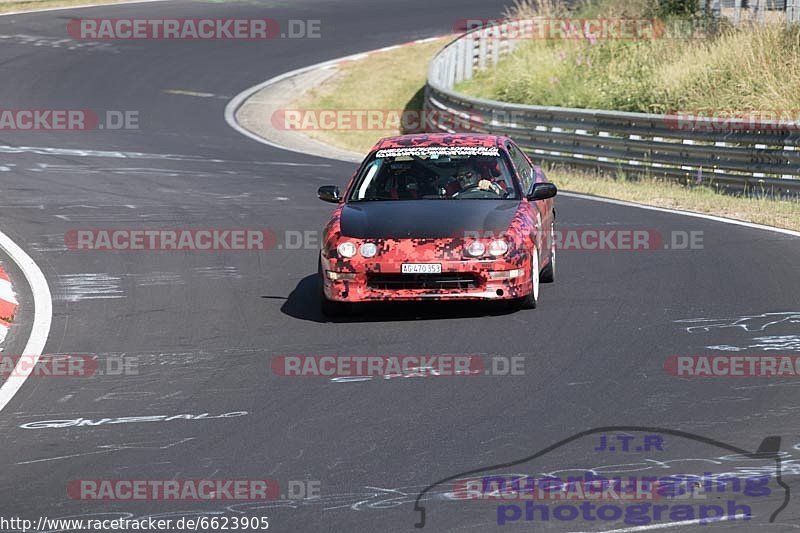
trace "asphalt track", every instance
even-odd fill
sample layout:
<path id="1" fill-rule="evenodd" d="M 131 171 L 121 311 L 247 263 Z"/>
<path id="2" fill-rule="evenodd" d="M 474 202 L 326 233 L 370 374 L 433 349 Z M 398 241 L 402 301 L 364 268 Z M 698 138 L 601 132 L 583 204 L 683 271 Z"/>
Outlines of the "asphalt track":
<path id="1" fill-rule="evenodd" d="M 350 164 L 273 149 L 241 136 L 224 122 L 224 106 L 236 93 L 282 72 L 345 55 L 448 32 L 457 19 L 497 16 L 503 6 L 482 0 L 375 2 L 349 0 L 233 3 L 167 2 L 0 17 L 0 90 L 3 108 L 138 110 L 141 118 L 138 131 L 2 132 L 0 140 L 0 227 L 34 258 L 46 275 L 53 295 L 53 324 L 45 352 L 129 357 L 137 362 L 138 375 L 81 378 L 30 378 L 0 415 L 0 516 L 26 517 L 269 516 L 271 530 L 284 531 L 413 531 L 415 497 L 425 487 L 458 473 L 524 458 L 579 431 L 602 426 L 654 426 L 684 431 L 754 451 L 765 436 L 782 436 L 783 480 L 797 492 L 800 396 L 797 379 L 678 379 L 663 372 L 664 359 L 673 354 L 725 353 L 707 346 L 738 347 L 748 353 L 800 353 L 800 326 L 791 314 L 749 320 L 739 328 L 731 318 L 800 311 L 798 238 L 704 220 L 567 197 L 558 199 L 560 229 L 621 228 L 703 232 L 703 249 L 639 251 L 562 251 L 556 284 L 543 286 L 539 309 L 514 313 L 479 305 L 380 308 L 348 320 L 327 323 L 320 315 L 315 294 L 316 251 L 278 249 L 267 252 L 77 252 L 64 248 L 64 233 L 75 228 L 267 228 L 277 233 L 321 229 L 331 209 L 314 197 L 319 184 L 344 184 L 354 168 Z M 322 20 L 322 38 L 207 42 L 141 41 L 69 48 L 65 24 L 72 17 L 261 17 Z M 282 354 L 469 354 L 525 358 L 525 375 L 394 379 L 341 384 L 324 378 L 285 378 L 271 374 L 269 360 Z M 72 500 L 66 491 L 68 480 L 83 479 L 270 479 L 319 481 L 321 498 L 278 502 L 107 502 Z M 756 461 L 690 439 L 674 438 L 654 463 L 642 463 L 622 454 L 600 456 L 587 444 L 561 449 L 515 469 L 527 474 L 636 462 L 667 473 L 714 466 L 737 472 Z M 427 500 L 427 530 L 534 530 L 537 524 L 523 521 L 498 528 L 492 503 L 447 501 L 442 497 Z M 35 429 L 19 427 L 38 421 L 207 413 L 206 419 Z M 21 316 L 4 352 L 17 354 L 26 340 L 33 296 L 18 282 Z M 538 524 L 559 531 L 629 527 L 616 523 L 572 521 Z M 791 500 L 770 530 L 792 530 L 800 525 L 798 503 Z M 681 319 L 724 319 L 706 331 L 689 332 Z M 742 521 L 696 528 L 757 530 Z M 165 93 L 165 89 L 209 93 L 204 97 Z M 10 274 L 20 281 L 21 273 L 3 257 Z"/>

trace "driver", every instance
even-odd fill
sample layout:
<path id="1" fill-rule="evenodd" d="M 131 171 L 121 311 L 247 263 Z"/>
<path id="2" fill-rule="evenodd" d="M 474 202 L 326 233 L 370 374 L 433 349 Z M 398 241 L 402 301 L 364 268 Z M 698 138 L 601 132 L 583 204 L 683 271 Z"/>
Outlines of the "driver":
<path id="1" fill-rule="evenodd" d="M 480 190 L 486 191 L 490 191 L 500 196 L 505 194 L 501 187 L 487 179 L 480 179 L 477 173 L 469 165 L 459 165 L 456 170 L 454 180 L 449 183 L 447 187 L 447 191 L 448 195 L 453 196 L 470 188 L 475 187 Z"/>

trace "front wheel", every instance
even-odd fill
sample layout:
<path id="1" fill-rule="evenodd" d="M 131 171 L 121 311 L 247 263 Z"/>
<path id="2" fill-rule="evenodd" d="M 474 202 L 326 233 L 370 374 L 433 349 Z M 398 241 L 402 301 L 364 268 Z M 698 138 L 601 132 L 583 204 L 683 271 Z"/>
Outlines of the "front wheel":
<path id="1" fill-rule="evenodd" d="M 541 283 L 551 283 L 555 281 L 556 253 L 555 228 L 554 222 L 552 221 L 550 231 L 550 241 L 549 264 L 542 269 L 539 279 Z"/>
<path id="2" fill-rule="evenodd" d="M 520 307 L 524 309 L 532 309 L 536 308 L 538 303 L 540 279 L 538 249 L 534 247 L 532 252 L 531 267 L 531 276 L 532 288 L 531 292 L 520 300 Z"/>

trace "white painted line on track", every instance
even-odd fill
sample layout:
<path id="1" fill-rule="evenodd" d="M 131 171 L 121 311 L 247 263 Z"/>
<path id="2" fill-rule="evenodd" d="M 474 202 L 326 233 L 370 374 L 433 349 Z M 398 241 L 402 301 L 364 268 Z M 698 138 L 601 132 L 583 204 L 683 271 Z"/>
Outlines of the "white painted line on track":
<path id="1" fill-rule="evenodd" d="M 34 303 L 34 316 L 30 336 L 23 350 L 21 355 L 28 356 L 20 358 L 15 368 L 0 388 L 0 412 L 4 409 L 27 380 L 43 351 L 48 337 L 52 321 L 52 300 L 48 284 L 42 271 L 30 256 L 4 233 L 0 231 L 0 247 L 22 271 L 31 289 Z"/>

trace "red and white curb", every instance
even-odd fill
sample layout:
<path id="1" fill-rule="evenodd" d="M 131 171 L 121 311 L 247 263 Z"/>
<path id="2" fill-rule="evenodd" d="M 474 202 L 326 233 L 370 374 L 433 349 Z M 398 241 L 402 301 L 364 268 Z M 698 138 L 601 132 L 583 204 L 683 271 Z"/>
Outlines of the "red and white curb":
<path id="1" fill-rule="evenodd" d="M 1 265 L 0 268 L 0 345 L 4 341 L 10 327 L 10 322 L 15 315 L 18 303 L 13 291 L 11 281 Z"/>
<path id="2" fill-rule="evenodd" d="M 49 334 L 52 322 L 52 298 L 47 281 L 42 271 L 31 257 L 5 233 L 0 230 L 0 250 L 15 264 L 31 291 L 32 299 L 33 318 L 30 324 L 30 334 L 19 359 L 12 373 L 0 386 L 0 413 L 7 406 L 31 374 L 43 351 Z"/>

